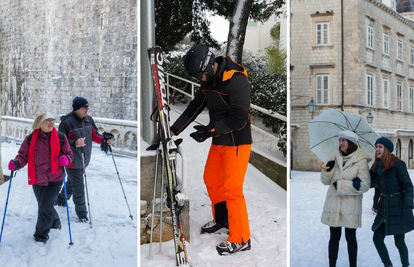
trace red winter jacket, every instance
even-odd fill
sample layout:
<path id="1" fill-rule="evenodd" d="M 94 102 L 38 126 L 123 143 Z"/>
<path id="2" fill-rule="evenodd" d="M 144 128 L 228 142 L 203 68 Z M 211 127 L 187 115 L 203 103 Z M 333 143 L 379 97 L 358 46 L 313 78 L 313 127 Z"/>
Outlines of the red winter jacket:
<path id="1" fill-rule="evenodd" d="M 35 154 L 34 161 L 37 180 L 36 185 L 47 186 L 51 182 L 57 182 L 63 180 L 61 168 L 58 173 L 52 174 L 51 171 L 50 140 L 51 132 L 45 133 L 39 132 L 36 142 L 35 147 Z M 30 145 L 29 142 L 29 135 L 28 135 L 21 146 L 15 159 L 19 163 L 19 168 L 23 168 L 28 162 L 28 154 Z M 63 144 L 61 147 L 61 154 L 66 156 L 69 160 L 69 162 L 73 162 L 73 152 L 65 135 Z"/>

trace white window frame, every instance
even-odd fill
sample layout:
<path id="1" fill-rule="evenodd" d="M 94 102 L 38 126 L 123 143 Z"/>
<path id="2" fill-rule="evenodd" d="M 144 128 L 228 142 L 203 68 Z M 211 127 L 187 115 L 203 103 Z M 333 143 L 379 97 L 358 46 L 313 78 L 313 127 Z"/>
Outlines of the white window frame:
<path id="1" fill-rule="evenodd" d="M 397 111 L 402 111 L 402 84 L 401 82 L 397 82 L 396 86 L 397 88 L 396 87 L 397 99 Z"/>
<path id="2" fill-rule="evenodd" d="M 329 37 L 329 31 L 330 23 L 328 22 L 319 22 L 315 23 L 315 32 L 316 36 L 315 37 L 316 42 L 316 46 L 325 46 L 329 45 L 330 42 Z M 319 33 L 320 35 L 320 40 L 318 37 Z M 318 29 L 318 26 L 320 26 L 320 29 Z M 327 28 L 324 28 L 325 27 Z"/>
<path id="3" fill-rule="evenodd" d="M 388 34 L 384 32 L 383 35 L 383 53 L 386 55 L 390 54 L 389 53 L 389 38 Z"/>
<path id="4" fill-rule="evenodd" d="M 409 104 L 410 112 L 414 112 L 414 87 L 410 85 L 409 88 Z"/>
<path id="5" fill-rule="evenodd" d="M 409 51 L 409 56 L 410 54 L 409 59 L 409 63 L 410 65 L 414 65 L 414 46 L 410 46 Z"/>
<path id="6" fill-rule="evenodd" d="M 403 57 L 403 40 L 400 38 L 398 38 L 397 43 L 397 59 L 401 61 L 402 61 Z"/>
<path id="7" fill-rule="evenodd" d="M 375 48 L 374 47 L 374 30 L 373 26 L 368 24 L 367 27 L 367 47 L 371 49 Z"/>
<path id="8" fill-rule="evenodd" d="M 316 74 L 315 77 L 315 95 L 316 103 L 319 105 L 328 105 L 330 101 L 329 102 L 330 96 L 330 80 L 330 74 Z M 325 89 L 325 80 L 326 82 L 327 87 Z M 318 82 L 320 81 L 321 83 Z"/>
<path id="9" fill-rule="evenodd" d="M 374 88 L 374 76 L 371 74 L 367 74 L 366 77 L 366 87 L 367 95 L 366 93 L 367 98 L 366 102 L 368 106 L 373 106 L 373 102 L 374 96 L 373 98 Z"/>
<path id="10" fill-rule="evenodd" d="M 389 79 L 387 78 L 383 78 L 383 84 L 382 82 L 383 88 L 383 108 L 388 108 L 389 96 L 388 98 L 389 94 Z"/>

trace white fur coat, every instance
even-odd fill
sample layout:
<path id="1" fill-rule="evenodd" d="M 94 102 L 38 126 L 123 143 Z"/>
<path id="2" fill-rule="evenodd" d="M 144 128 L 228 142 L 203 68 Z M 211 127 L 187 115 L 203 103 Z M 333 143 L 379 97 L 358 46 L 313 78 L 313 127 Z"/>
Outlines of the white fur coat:
<path id="1" fill-rule="evenodd" d="M 321 219 L 322 223 L 333 227 L 360 228 L 362 223 L 361 217 L 362 211 L 362 194 L 369 190 L 371 181 L 368 166 L 368 162 L 372 160 L 371 156 L 360 148 L 358 148 L 351 156 L 349 160 L 344 165 L 344 158 L 338 149 L 335 159 L 335 166 L 329 171 L 323 170 L 321 174 L 321 180 L 323 184 L 329 186 L 325 202 Z M 352 180 L 358 176 L 361 180 L 361 185 L 359 190 L 356 190 L 353 186 Z M 337 181 L 337 190 L 332 184 Z"/>

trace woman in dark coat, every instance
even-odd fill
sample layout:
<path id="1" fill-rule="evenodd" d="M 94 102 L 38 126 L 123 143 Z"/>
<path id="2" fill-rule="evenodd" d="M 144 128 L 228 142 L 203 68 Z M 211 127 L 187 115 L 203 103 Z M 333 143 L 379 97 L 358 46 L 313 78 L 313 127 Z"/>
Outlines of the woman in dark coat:
<path id="1" fill-rule="evenodd" d="M 45 243 L 49 238 L 48 234 L 51 228 L 60 229 L 61 225 L 59 217 L 53 206 L 63 182 L 61 166 L 67 166 L 73 159 L 73 154 L 68 141 L 65 135 L 56 131 L 54 124 L 55 119 L 51 113 L 43 113 L 36 118 L 32 126 L 34 130 L 31 134 L 27 136 L 21 146 L 15 159 L 10 161 L 8 168 L 13 171 L 22 168 L 28 163 L 28 179 L 29 185 L 33 185 L 33 190 L 38 203 L 38 216 L 34 238 L 36 242 L 41 242 Z"/>
<path id="2" fill-rule="evenodd" d="M 413 186 L 406 167 L 405 163 L 392 154 L 393 148 L 393 143 L 387 138 L 381 137 L 376 142 L 376 160 L 370 172 L 372 181 L 379 187 L 381 194 L 378 206 L 378 212 L 371 229 L 374 231 L 373 240 L 378 253 L 385 267 L 391 267 L 392 265 L 388 252 L 384 242 L 385 236 L 390 235 L 394 235 L 395 244 L 399 252 L 401 260 L 403 266 L 409 266 L 408 251 L 405 241 L 405 233 L 414 229 L 414 219 L 412 211 L 413 205 Z"/>

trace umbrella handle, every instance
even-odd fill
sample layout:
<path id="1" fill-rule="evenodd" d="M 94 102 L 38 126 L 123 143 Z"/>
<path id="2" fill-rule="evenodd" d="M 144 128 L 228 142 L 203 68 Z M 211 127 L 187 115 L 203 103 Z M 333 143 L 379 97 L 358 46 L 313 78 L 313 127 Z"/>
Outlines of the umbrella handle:
<path id="1" fill-rule="evenodd" d="M 321 168 L 326 170 L 330 168 L 325 166 L 324 165 L 324 164 L 325 163 L 321 162 L 320 165 Z"/>

